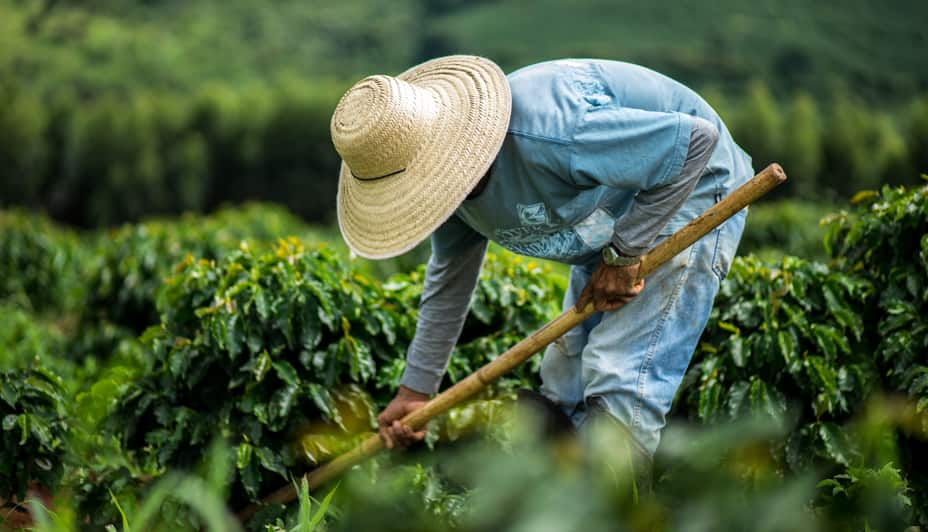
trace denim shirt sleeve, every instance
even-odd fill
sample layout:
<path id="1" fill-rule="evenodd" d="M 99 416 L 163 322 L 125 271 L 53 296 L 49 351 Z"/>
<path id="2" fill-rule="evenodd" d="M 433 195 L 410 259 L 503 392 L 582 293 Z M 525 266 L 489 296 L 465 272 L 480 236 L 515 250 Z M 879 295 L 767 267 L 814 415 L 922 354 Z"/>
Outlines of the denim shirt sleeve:
<path id="1" fill-rule="evenodd" d="M 623 253 L 630 256 L 638 256 L 648 251 L 662 229 L 692 193 L 699 179 L 703 174 L 718 141 L 719 135 L 718 129 L 708 121 L 700 118 L 693 118 L 693 122 L 687 154 L 683 167 L 676 177 L 665 184 L 639 192 L 631 208 L 617 220 L 614 226 L 613 244 Z"/>
<path id="2" fill-rule="evenodd" d="M 574 134 L 571 175 L 578 187 L 600 185 L 638 191 L 631 209 L 616 221 L 612 241 L 621 252 L 633 256 L 646 252 L 663 227 L 688 197 L 702 173 L 718 139 L 718 131 L 710 122 L 687 114 L 675 112 L 657 112 L 607 106 L 590 109 Z"/>
<path id="3" fill-rule="evenodd" d="M 407 364 L 400 384 L 418 392 L 430 394 L 437 392 L 454 346 L 459 336 L 466 318 L 472 293 L 476 285 L 487 246 L 488 241 L 454 216 L 432 235 L 432 255 L 427 265 L 423 290 L 420 302 L 415 335 L 407 352 Z"/>

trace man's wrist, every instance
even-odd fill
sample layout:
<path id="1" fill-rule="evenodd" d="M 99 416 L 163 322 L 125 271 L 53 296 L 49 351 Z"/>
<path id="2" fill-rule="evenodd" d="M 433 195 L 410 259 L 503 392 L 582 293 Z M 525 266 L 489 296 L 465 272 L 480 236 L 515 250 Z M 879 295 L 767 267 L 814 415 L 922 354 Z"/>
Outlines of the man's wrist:
<path id="1" fill-rule="evenodd" d="M 397 397 L 406 399 L 419 400 L 429 400 L 429 394 L 428 394 L 411 389 L 404 385 L 400 385 L 397 393 Z"/>
<path id="2" fill-rule="evenodd" d="M 610 242 L 609 245 L 603 248 L 603 261 L 606 265 L 620 267 L 625 267 L 635 265 L 640 262 L 640 256 L 631 256 L 624 253 L 616 246 L 614 242 Z"/>

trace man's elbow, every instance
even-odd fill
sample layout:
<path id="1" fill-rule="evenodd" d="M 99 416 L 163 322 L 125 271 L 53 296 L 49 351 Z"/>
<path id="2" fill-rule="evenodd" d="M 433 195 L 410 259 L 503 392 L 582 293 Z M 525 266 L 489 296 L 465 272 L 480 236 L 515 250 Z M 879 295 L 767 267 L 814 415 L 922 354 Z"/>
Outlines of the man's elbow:
<path id="1" fill-rule="evenodd" d="M 694 117 L 694 123 L 691 135 L 690 144 L 690 156 L 694 158 L 709 158 L 718 142 L 720 135 L 719 129 L 709 121 L 698 117 Z"/>

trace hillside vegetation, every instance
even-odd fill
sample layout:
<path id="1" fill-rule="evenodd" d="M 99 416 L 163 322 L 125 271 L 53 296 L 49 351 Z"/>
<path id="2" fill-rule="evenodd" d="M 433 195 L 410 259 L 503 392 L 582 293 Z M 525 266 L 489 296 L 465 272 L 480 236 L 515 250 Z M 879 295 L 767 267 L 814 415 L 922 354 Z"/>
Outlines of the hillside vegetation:
<path id="1" fill-rule="evenodd" d="M 800 0 L 765 0 L 748 4 L 731 0 L 712 2 L 660 0 L 645 3 L 626 0 L 525 1 L 521 0 L 397 0 L 386 3 L 373 0 L 314 1 L 278 0 L 268 3 L 245 0 L 157 0 L 139 1 L 93 0 L 1 0 L 0 13 L 0 71 L 48 91 L 75 84 L 82 91 L 150 89 L 184 90 L 205 82 L 250 83 L 286 74 L 301 77 L 336 77 L 349 81 L 370 72 L 394 73 L 430 57 L 452 53 L 478 53 L 496 59 L 507 71 L 539 60 L 569 56 L 588 56 L 627 60 L 651 66 L 696 87 L 719 85 L 727 93 L 740 94 L 749 80 L 761 79 L 781 95 L 801 89 L 826 98 L 836 86 L 843 86 L 875 103 L 906 100 L 928 88 L 928 29 L 928 6 L 923 2 L 898 0 L 876 3 L 863 0 L 811 3 Z"/>
<path id="2" fill-rule="evenodd" d="M 760 169 L 773 160 L 782 163 L 793 179 L 774 196 L 841 202 L 858 190 L 914 181 L 920 172 L 928 172 L 928 96 L 924 96 L 924 57 L 917 45 L 925 31 L 909 17 L 923 7 L 885 8 L 875 17 L 852 5 L 835 13 L 818 4 L 809 4 L 801 17 L 798 4 L 785 1 L 778 11 L 765 2 L 746 14 L 743 7 L 602 4 L 588 0 L 565 7 L 557 3 L 400 1 L 387 4 L 357 0 L 304 3 L 282 0 L 270 4 L 246 0 L 181 2 L 173 0 L 139 2 L 47 0 L 0 1 L 0 206 L 24 206 L 43 210 L 58 220 L 81 226 L 105 226 L 155 215 L 214 210 L 231 201 L 266 200 L 282 203 L 307 221 L 332 223 L 339 160 L 329 140 L 329 118 L 340 95 L 358 77 L 374 72 L 397 72 L 422 59 L 443 53 L 468 52 L 487 54 L 509 70 L 534 60 L 565 55 L 593 55 L 634 60 L 675 76 L 701 90 Z M 856 13 L 851 34 L 840 23 L 850 12 Z M 849 34 L 867 45 L 847 44 Z"/>

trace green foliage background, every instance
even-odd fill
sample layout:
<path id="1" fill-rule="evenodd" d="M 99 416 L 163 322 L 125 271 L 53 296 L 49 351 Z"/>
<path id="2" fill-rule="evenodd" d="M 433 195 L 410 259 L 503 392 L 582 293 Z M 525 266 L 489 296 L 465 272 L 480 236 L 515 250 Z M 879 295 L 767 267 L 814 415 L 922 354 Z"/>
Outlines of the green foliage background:
<path id="1" fill-rule="evenodd" d="M 146 1 L 1 0 L 0 9 L 0 206 L 21 205 L 46 211 L 56 219 L 86 227 L 117 224 L 159 214 L 215 210 L 228 201 L 265 200 L 281 203 L 308 221 L 332 223 L 338 160 L 329 140 L 328 121 L 339 97 L 356 79 L 375 73 L 397 73 L 428 58 L 451 53 L 478 53 L 496 59 L 508 72 L 536 61 L 569 56 L 588 56 L 637 62 L 665 73 L 699 90 L 714 105 L 759 169 L 772 161 L 782 162 L 794 179 L 774 195 L 816 201 L 841 201 L 860 189 L 907 181 L 928 169 L 928 106 L 925 102 L 928 66 L 920 44 L 928 41 L 923 3 L 897 0 L 878 10 L 868 2 L 854 1 L 839 9 L 791 0 L 771 0 L 746 6 L 730 1 L 705 5 L 688 2 L 558 2 L 407 0 L 385 4 L 368 0 L 260 3 L 252 0 Z"/>

